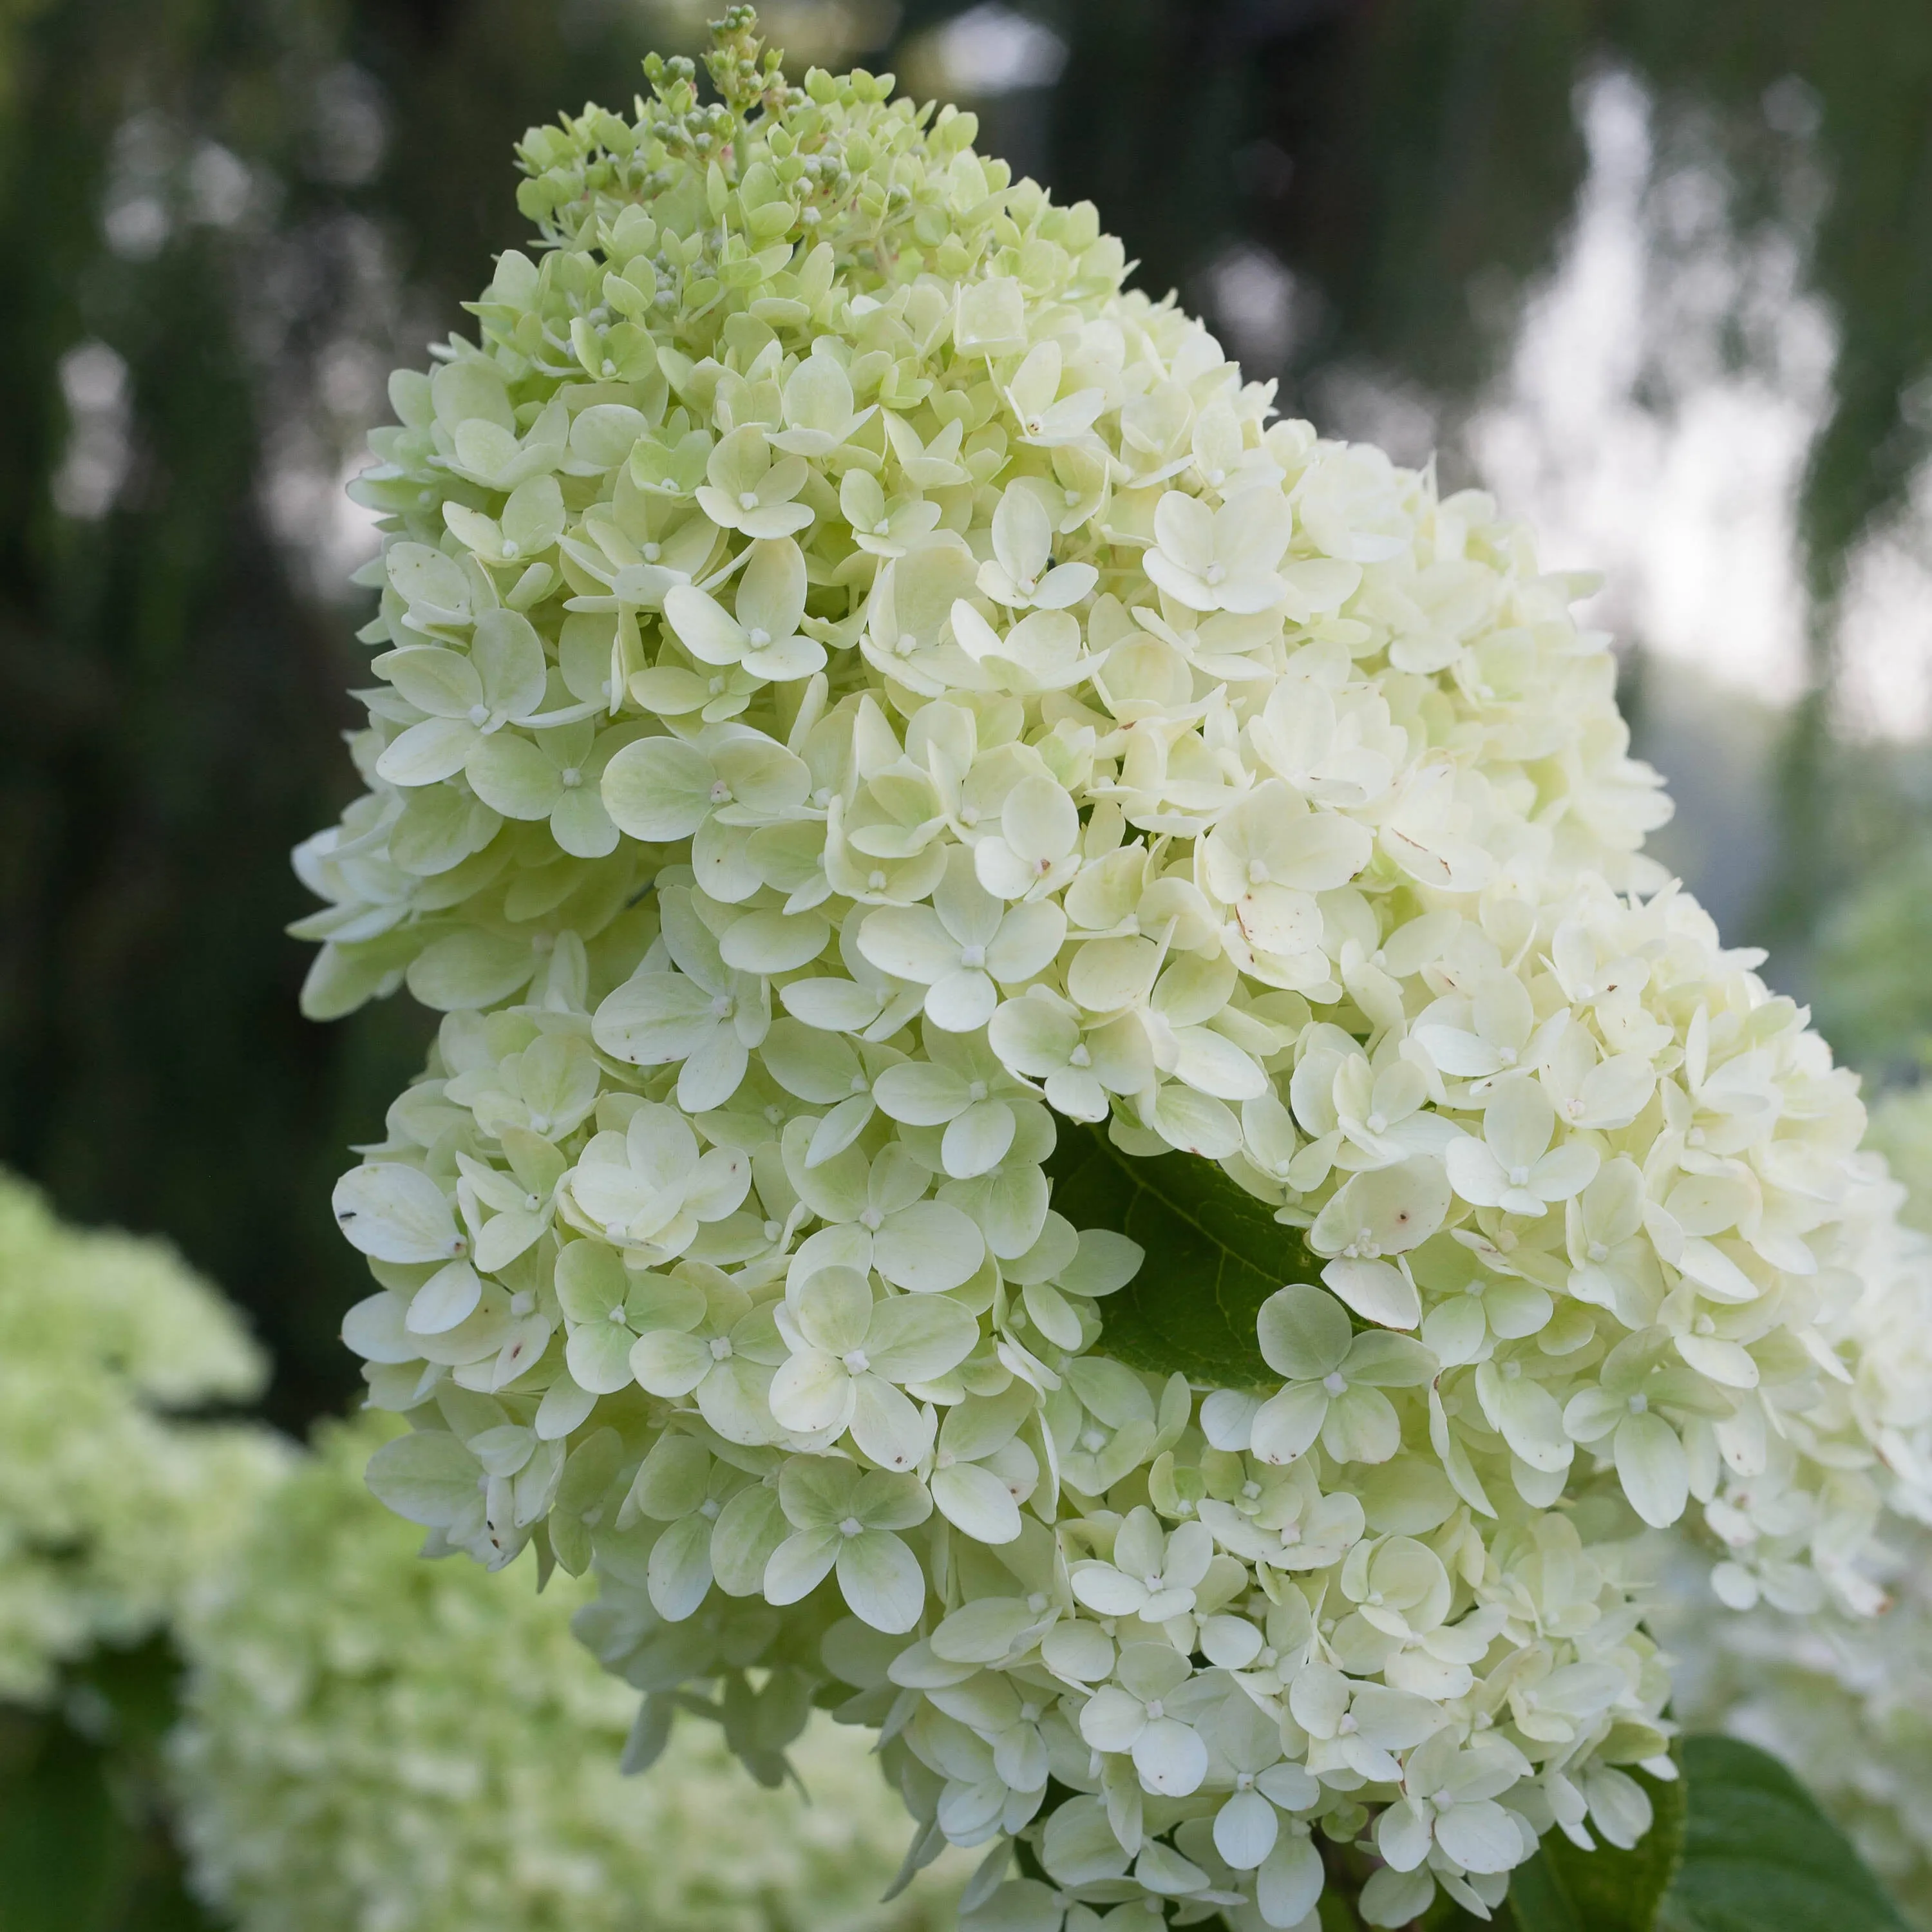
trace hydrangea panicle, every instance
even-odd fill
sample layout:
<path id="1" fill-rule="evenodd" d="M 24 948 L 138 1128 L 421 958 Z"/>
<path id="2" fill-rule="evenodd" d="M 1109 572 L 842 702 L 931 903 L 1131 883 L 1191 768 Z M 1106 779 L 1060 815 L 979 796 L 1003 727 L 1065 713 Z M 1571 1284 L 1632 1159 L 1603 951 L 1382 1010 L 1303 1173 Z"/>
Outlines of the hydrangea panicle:
<path id="1" fill-rule="evenodd" d="M 267 1365 L 230 1307 L 160 1242 L 64 1226 L 25 1183 L 0 1174 L 0 1697 L 37 1705 L 55 1692 L 60 1670 L 100 1643 L 133 1643 L 170 1622 L 190 1588 L 221 1559 L 254 1496 L 278 1475 L 285 1459 L 277 1438 L 261 1427 L 200 1419 L 196 1408 L 246 1401 L 260 1394 Z"/>
<path id="2" fill-rule="evenodd" d="M 690 62 L 657 62 L 634 120 L 595 110 L 527 136 L 520 200 L 541 246 L 500 256 L 476 325 L 392 386 L 398 414 L 356 492 L 384 520 L 362 798 L 298 856 L 322 898 L 308 1006 L 326 1015 L 402 984 L 446 1016 L 430 1062 L 335 1199 L 379 1286 L 346 1323 L 376 1404 L 416 1425 L 374 1459 L 371 1484 L 442 1550 L 598 1570 L 597 1648 L 657 1714 L 707 1706 L 757 1762 L 814 1702 L 883 1732 L 882 1760 L 917 1821 L 914 1866 L 946 1844 L 986 1848 L 971 1924 L 1086 1927 L 1109 1904 L 1282 1929 L 1312 1923 L 1323 1870 L 1311 1833 L 1370 1852 L 1369 1922 L 1406 1924 L 1442 1890 L 1485 1917 L 1544 1832 L 1628 1844 L 1649 1822 L 1632 1763 L 1669 1775 L 1666 1677 L 1642 1624 L 1634 1534 L 1696 1516 L 1726 1540 L 1737 1576 L 1792 1601 L 1868 1599 L 1859 1552 L 1894 1472 L 1924 1466 L 1928 1416 L 1859 1329 L 1856 1084 L 1640 847 L 1669 808 L 1615 709 L 1611 656 L 1494 501 L 1281 418 L 1197 320 L 1125 287 L 1120 242 L 974 148 L 974 117 L 893 99 L 890 76 L 782 77 L 740 8 L 722 29 L 706 105 Z M 1279 1235 L 1267 1292 L 1221 1350 L 1215 1286 L 1074 1205 L 1068 1163 L 1099 1132 L 1118 1162 L 1211 1178 Z M 1184 1336 L 1190 1371 L 1131 1337 Z"/>

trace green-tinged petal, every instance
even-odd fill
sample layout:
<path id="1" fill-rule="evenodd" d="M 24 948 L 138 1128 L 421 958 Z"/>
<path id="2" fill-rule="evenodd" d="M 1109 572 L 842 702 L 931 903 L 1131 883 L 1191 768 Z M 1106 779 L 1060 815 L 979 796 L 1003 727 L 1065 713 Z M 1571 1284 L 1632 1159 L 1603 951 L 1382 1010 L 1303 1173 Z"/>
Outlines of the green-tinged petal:
<path id="1" fill-rule="evenodd" d="M 352 1170 L 337 1183 L 332 1202 L 338 1223 L 353 1246 L 377 1260 L 399 1263 L 446 1262 L 463 1254 L 466 1244 L 458 1234 L 450 1203 L 437 1184 L 421 1170 L 392 1160 L 368 1163 Z"/>
<path id="2" fill-rule="evenodd" d="M 1640 1516 L 1654 1527 L 1665 1528 L 1677 1521 L 1684 1512 L 1688 1495 L 1688 1462 L 1677 1433 L 1662 1417 L 1648 1413 L 1629 1414 L 1617 1426 L 1613 1446 L 1614 1460 L 1625 1494 Z"/>
<path id="3" fill-rule="evenodd" d="M 708 1343 L 698 1338 L 670 1330 L 658 1330 L 638 1336 L 630 1344 L 626 1358 L 630 1376 L 649 1393 L 671 1399 L 691 1394 L 715 1365 Z M 609 1324 L 612 1334 L 629 1334 Z"/>
<path id="4" fill-rule="evenodd" d="M 1022 1526 L 1019 1509 L 1004 1483 L 990 1471 L 976 1462 L 960 1462 L 936 1468 L 931 1480 L 931 1491 L 937 1508 L 949 1521 L 977 1542 L 993 1546 L 1010 1543 L 1019 1536 Z"/>
<path id="5" fill-rule="evenodd" d="M 620 830 L 650 842 L 669 842 L 689 837 L 713 809 L 712 790 L 716 778 L 710 760 L 695 746 L 674 738 L 645 738 L 620 748 L 605 768 L 601 784 L 604 810 Z"/>
<path id="6" fill-rule="evenodd" d="M 647 1589 L 652 1606 L 668 1622 L 679 1622 L 693 1614 L 701 1605 L 713 1580 L 710 1551 L 713 1526 L 709 1519 L 694 1514 L 670 1525 L 652 1548 L 647 1565 Z"/>
<path id="7" fill-rule="evenodd" d="M 924 1607 L 927 1582 L 917 1558 L 898 1537 L 881 1529 L 867 1529 L 856 1537 L 841 1538 L 836 1554 L 836 1565 L 840 1589 L 853 1612 L 872 1628 L 890 1633 L 908 1632 L 917 1624 Z"/>
<path id="8" fill-rule="evenodd" d="M 761 1581 L 762 1594 L 773 1605 L 784 1606 L 805 1597 L 830 1574 L 847 1540 L 835 1527 L 798 1531 L 778 1545 L 768 1559 Z"/>
<path id="9" fill-rule="evenodd" d="M 451 1433 L 439 1430 L 417 1431 L 381 1446 L 370 1459 L 368 1485 L 379 1501 L 410 1521 L 430 1528 L 446 1527 L 477 1496 L 482 1467 L 464 1444 Z"/>
<path id="10" fill-rule="evenodd" d="M 566 1346 L 566 1360 L 572 1376 L 582 1388 L 598 1394 L 612 1394 L 629 1385 L 634 1378 L 631 1359 L 634 1339 L 628 1327 L 607 1320 L 580 1325 L 572 1332 Z"/>
<path id="11" fill-rule="evenodd" d="M 1347 1312 L 1332 1295 L 1307 1284 L 1296 1284 L 1282 1288 L 1262 1306 L 1257 1319 L 1258 1337 L 1264 1360 L 1280 1374 L 1294 1379 L 1317 1382 L 1340 1366 L 1348 1355 L 1352 1335 Z"/>

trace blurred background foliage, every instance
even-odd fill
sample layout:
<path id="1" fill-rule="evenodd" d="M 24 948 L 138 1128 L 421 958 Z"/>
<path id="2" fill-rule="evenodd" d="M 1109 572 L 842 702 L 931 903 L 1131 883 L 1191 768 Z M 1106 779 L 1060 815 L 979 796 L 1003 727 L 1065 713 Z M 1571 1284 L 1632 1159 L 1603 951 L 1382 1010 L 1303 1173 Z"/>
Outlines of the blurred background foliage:
<path id="1" fill-rule="evenodd" d="M 800 64 L 862 62 L 977 109 L 985 146 L 1103 212 L 1155 292 L 1176 287 L 1292 411 L 1490 488 L 1546 531 L 1550 562 L 1607 571 L 1597 620 L 1618 634 L 1640 747 L 1666 771 L 1682 808 L 1660 848 L 1784 987 L 1813 1001 L 1842 1052 L 1881 1082 L 1915 1078 L 1932 1020 L 1932 11 L 1918 0 L 1028 0 L 1022 5 L 773 0 L 766 24 Z M 296 1012 L 305 950 L 280 934 L 306 905 L 286 855 L 344 802 L 362 598 L 345 583 L 374 539 L 341 493 L 392 367 L 456 326 L 494 250 L 521 239 L 509 150 L 525 125 L 591 97 L 627 101 L 644 50 L 694 46 L 706 8 L 650 0 L 0 0 L 0 1153 L 76 1218 L 165 1232 L 247 1308 L 279 1364 L 270 1412 L 291 1427 L 346 1400 L 354 1378 L 334 1332 L 362 1270 L 329 1226 L 328 1184 L 417 1063 L 427 1026 L 400 1001 L 319 1028 Z"/>

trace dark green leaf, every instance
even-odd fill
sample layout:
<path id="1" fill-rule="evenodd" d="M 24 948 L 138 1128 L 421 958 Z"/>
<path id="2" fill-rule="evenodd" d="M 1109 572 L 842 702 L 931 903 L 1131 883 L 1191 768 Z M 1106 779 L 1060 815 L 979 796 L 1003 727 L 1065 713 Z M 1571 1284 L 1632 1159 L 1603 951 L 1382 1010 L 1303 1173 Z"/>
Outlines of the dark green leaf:
<path id="1" fill-rule="evenodd" d="M 1260 1356 L 1256 1336 L 1256 1316 L 1263 1301 L 1288 1282 L 1319 1280 L 1318 1268 L 1297 1231 L 1275 1222 L 1268 1208 L 1235 1184 L 1212 1161 L 1180 1152 L 1140 1158 L 1121 1153 L 1100 1130 L 1060 1121 L 1060 1142 L 1054 1159 L 1054 1207 L 1077 1227 L 1107 1228 L 1128 1234 L 1147 1254 L 1136 1280 L 1102 1303 L 1102 1351 L 1130 1366 L 1167 1375 L 1180 1370 L 1193 1380 L 1239 1388 L 1277 1381 Z"/>
<path id="2" fill-rule="evenodd" d="M 1666 1782 L 1634 1770 L 1651 1800 L 1655 1818 L 1651 1830 L 1628 1852 L 1600 1844 L 1594 1851 L 1584 1852 L 1555 1831 L 1546 1836 L 1535 1857 L 1516 1870 L 1511 1880 L 1508 1905 L 1519 1932 L 1651 1932 L 1682 1853 L 1685 1835 L 1686 1781 Z"/>
<path id="3" fill-rule="evenodd" d="M 1786 1768 L 1763 1751 L 1731 1738 L 1706 1736 L 1688 1738 L 1682 1747 L 1690 1802 L 1683 1858 L 1657 1922 L 1660 1932 L 1904 1932 L 1904 1920 L 1848 1840 Z"/>

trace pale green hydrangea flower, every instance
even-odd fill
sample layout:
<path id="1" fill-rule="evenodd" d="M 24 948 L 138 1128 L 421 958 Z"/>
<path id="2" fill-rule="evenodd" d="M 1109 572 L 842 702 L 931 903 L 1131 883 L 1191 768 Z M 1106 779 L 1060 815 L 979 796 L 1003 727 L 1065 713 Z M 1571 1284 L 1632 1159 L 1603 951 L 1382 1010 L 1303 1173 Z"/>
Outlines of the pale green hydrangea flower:
<path id="1" fill-rule="evenodd" d="M 0 1174 L 0 1699 L 37 1703 L 53 1690 L 60 1667 L 102 1643 L 130 1643 L 166 1625 L 188 1588 L 218 1561 L 254 1495 L 274 1478 L 284 1460 L 275 1438 L 259 1428 L 196 1421 L 194 1408 L 251 1400 L 265 1382 L 266 1363 L 230 1309 L 163 1243 L 64 1226 L 25 1183 Z"/>
<path id="2" fill-rule="evenodd" d="M 1932 1928 L 1932 1724 L 1923 1689 L 1932 1671 L 1932 1526 L 1927 1522 L 1922 1477 L 1905 1460 L 1892 1499 L 1918 1522 L 1888 1525 L 1882 1574 L 1889 1603 L 1881 1617 L 1855 1620 L 1839 1615 L 1800 1623 L 1765 1603 L 1739 1617 L 1714 1620 L 1708 1612 L 1708 1550 L 1679 1543 L 1662 1565 L 1660 1602 L 1651 1621 L 1674 1657 L 1676 1710 L 1687 1724 L 1726 1729 L 1784 1757 L 1849 1834 L 1916 1924 Z M 1904 1216 L 1922 1223 L 1932 1196 L 1932 1143 L 1925 1088 L 1886 1095 L 1873 1108 L 1867 1144 L 1889 1160 L 1892 1177 L 1868 1176 L 1862 1190 L 1870 1232 L 1862 1274 L 1871 1288 L 1863 1318 L 1874 1357 L 1904 1354 L 1910 1366 L 1893 1377 L 1894 1390 L 1925 1387 L 1922 1356 L 1932 1329 L 1932 1238 L 1891 1221 L 1889 1210 L 1904 1195 Z M 1880 1431 L 1891 1454 L 1923 1422 L 1922 1410 L 1897 1435 Z M 1720 1594 L 1736 1585 L 1720 1562 L 1716 1570 Z"/>
<path id="3" fill-rule="evenodd" d="M 245 1932 L 910 1932 L 946 1923 L 958 1880 L 934 1873 L 892 1906 L 877 1904 L 898 1862 L 903 1832 L 862 1735 L 818 1720 L 794 1754 L 805 1788 L 758 1789 L 709 1727 L 688 1730 L 651 1774 L 627 1779 L 617 1766 L 636 1701 L 571 1636 L 570 1611 L 589 1592 L 565 1576 L 542 1596 L 461 1562 L 422 1563 L 417 1536 L 368 1498 L 363 1466 L 395 1426 L 376 1418 L 351 1427 L 331 1425 L 263 1510 L 252 1538 L 184 1617 L 184 1714 L 171 1742 L 179 1822 L 196 1887 Z"/>
<path id="4" fill-rule="evenodd" d="M 1312 1923 L 1323 1876 L 1311 1831 L 1377 1854 L 1366 1917 L 1404 1924 L 1444 1890 L 1485 1916 L 1544 1831 L 1628 1844 L 1650 1818 L 1633 1763 L 1668 1774 L 1667 1678 L 1640 1623 L 1634 1534 L 1694 1521 L 1723 1541 L 1726 1600 L 1874 1606 L 1863 1553 L 1883 1502 L 1932 1498 L 1932 1377 L 1916 1350 L 1868 1349 L 1874 1294 L 1856 1082 L 1640 848 L 1669 808 L 1615 709 L 1610 653 L 1494 501 L 1280 418 L 1198 321 L 1123 287 L 1120 243 L 972 148 L 972 116 L 916 109 L 866 73 L 786 86 L 739 10 L 722 32 L 706 106 L 688 63 L 655 63 L 635 121 L 592 109 L 524 142 L 536 255 L 512 251 L 432 373 L 402 372 L 358 496 L 384 520 L 369 724 L 354 746 L 370 790 L 297 860 L 322 898 L 308 1006 L 328 1015 L 400 985 L 446 1015 L 430 1063 L 334 1198 L 380 1288 L 346 1322 L 376 1403 L 416 1425 L 371 1466 L 376 1492 L 448 1548 L 602 1575 L 595 1647 L 649 1696 L 642 1752 L 682 1696 L 767 1767 L 814 1701 L 880 1727 L 925 1859 L 946 1843 L 986 1850 L 968 1913 L 986 1928 L 1087 1927 L 1108 1906 L 1282 1929 Z M 1163 1157 L 1280 1257 L 1233 1334 L 1199 1279 L 1150 1263 L 1105 1203 Z"/>
<path id="5" fill-rule="evenodd" d="M 1871 1109 L 1866 1144 L 1884 1156 L 1895 1179 L 1906 1189 L 1906 1198 L 1900 1216 L 1913 1227 L 1932 1234 L 1932 1083 L 1923 1083 L 1910 1089 L 1887 1093 Z"/>

